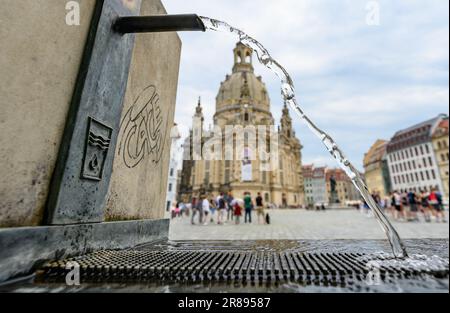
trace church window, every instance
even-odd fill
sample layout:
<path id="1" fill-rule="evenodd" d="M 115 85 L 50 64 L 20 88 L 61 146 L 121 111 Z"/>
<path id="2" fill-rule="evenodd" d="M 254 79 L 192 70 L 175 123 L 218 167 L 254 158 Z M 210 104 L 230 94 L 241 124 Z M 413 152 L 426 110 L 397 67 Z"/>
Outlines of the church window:
<path id="1" fill-rule="evenodd" d="M 247 123 L 249 120 L 249 115 L 250 114 L 246 113 L 244 115 L 244 119 Z"/>
<path id="2" fill-rule="evenodd" d="M 251 63 L 251 57 L 250 53 L 247 53 L 246 55 L 245 62 L 247 63 Z"/>

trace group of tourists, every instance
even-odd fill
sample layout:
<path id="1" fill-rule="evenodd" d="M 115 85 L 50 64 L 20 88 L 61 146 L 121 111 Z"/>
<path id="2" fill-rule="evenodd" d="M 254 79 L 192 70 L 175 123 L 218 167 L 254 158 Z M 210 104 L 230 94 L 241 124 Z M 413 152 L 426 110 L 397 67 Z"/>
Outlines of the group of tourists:
<path id="1" fill-rule="evenodd" d="M 377 193 L 372 194 L 372 197 L 383 210 L 391 214 L 394 219 L 401 221 L 415 222 L 420 221 L 419 215 L 422 215 L 424 222 L 431 222 L 433 218 L 437 222 L 446 222 L 443 198 L 440 192 L 436 189 L 433 189 L 429 192 L 425 191 L 415 192 L 414 190 L 404 191 L 395 191 L 390 194 L 389 197 L 383 198 Z M 368 211 L 370 211 L 366 203 L 363 207 Z"/>
<path id="2" fill-rule="evenodd" d="M 241 224 L 242 215 L 244 224 L 252 223 L 252 216 L 256 210 L 257 219 L 259 224 L 270 224 L 270 219 L 269 215 L 265 213 L 263 199 L 260 192 L 253 200 L 251 193 L 245 191 L 243 199 L 235 199 L 231 193 L 220 193 L 217 197 L 204 195 L 199 198 L 195 198 L 189 203 L 177 203 L 172 210 L 172 217 L 190 216 L 192 225 L 196 225 L 196 221 L 201 225 L 207 225 L 210 223 L 216 223 L 219 225 L 223 225 L 227 223 L 234 223 L 237 225 Z"/>

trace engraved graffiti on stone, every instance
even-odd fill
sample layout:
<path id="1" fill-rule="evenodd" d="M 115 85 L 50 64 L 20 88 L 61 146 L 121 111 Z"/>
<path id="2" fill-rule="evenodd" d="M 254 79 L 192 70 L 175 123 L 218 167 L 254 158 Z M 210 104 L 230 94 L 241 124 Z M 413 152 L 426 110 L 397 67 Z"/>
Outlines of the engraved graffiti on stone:
<path id="1" fill-rule="evenodd" d="M 155 165 L 161 161 L 163 149 L 163 115 L 159 103 L 159 97 L 155 86 L 151 85 L 144 89 L 126 113 L 121 123 L 120 130 L 120 141 L 118 151 L 118 155 L 122 157 L 125 165 L 129 168 L 135 168 L 148 156 Z"/>
<path id="2" fill-rule="evenodd" d="M 98 121 L 90 117 L 88 118 L 88 131 L 82 171 L 82 178 L 100 181 L 103 175 L 103 169 L 105 164 L 108 151 L 111 143 L 112 129 Z"/>

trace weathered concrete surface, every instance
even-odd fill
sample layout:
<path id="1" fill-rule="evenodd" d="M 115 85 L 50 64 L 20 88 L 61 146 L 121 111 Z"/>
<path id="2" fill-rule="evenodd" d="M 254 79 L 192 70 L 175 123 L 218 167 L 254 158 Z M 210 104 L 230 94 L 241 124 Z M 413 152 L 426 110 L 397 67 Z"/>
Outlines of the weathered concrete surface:
<path id="1" fill-rule="evenodd" d="M 173 124 L 178 78 L 181 47 L 181 41 L 176 33 L 151 33 L 136 35 L 134 50 L 122 117 L 122 124 L 117 145 L 106 211 L 106 220 L 147 219 L 162 218 L 164 214 L 168 170 L 170 155 L 170 132 Z M 141 15 L 166 14 L 165 9 L 159 0 L 141 2 Z"/>
<path id="2" fill-rule="evenodd" d="M 80 0 L 81 18 L 81 26 L 66 26 L 66 1 L 56 0 L 37 1 L 31 0 L 3 0 L 0 12 L 0 69 L 0 156 L 2 163 L 0 170 L 0 227 L 28 226 L 39 225 L 42 219 L 49 184 L 55 163 L 66 118 L 94 6 L 95 0 Z"/>
<path id="3" fill-rule="evenodd" d="M 51 185 L 47 203 L 48 217 L 45 221 L 50 225 L 65 225 L 87 223 L 103 222 L 105 202 L 108 191 L 124 98 L 126 90 L 134 44 L 134 34 L 121 35 L 113 30 L 114 23 L 118 16 L 134 16 L 139 15 L 141 0 L 127 0 L 129 4 L 133 4 L 134 9 L 130 10 L 128 5 L 124 5 L 122 0 L 98 1 L 94 15 L 90 33 L 95 35 L 90 35 L 87 43 L 68 116 Z"/>
<path id="4" fill-rule="evenodd" d="M 165 219 L 159 220 L 148 220 L 121 222 L 64 226 L 34 227 L 12 228 L 0 229 L 0 282 L 4 281 L 16 276 L 29 273 L 36 264 L 45 260 L 74 256 L 102 249 L 120 249 L 134 247 L 141 244 L 155 240 L 166 239 L 168 235 L 169 221 Z"/>
<path id="5" fill-rule="evenodd" d="M 66 1 L 56 0 L 37 1 L 31 0 L 6 0 L 2 2 L 0 36 L 0 81 L 0 156 L 2 163 L 0 174 L 0 227 L 38 226 L 42 223 L 50 183 L 60 145 L 62 135 L 93 11 L 95 0 L 80 0 L 81 26 L 67 26 L 65 22 L 66 12 Z M 162 217 L 163 212 L 169 157 L 170 139 L 168 135 L 173 121 L 181 42 L 176 33 L 138 35 L 135 47 L 125 103 L 124 116 L 141 93 L 145 90 L 144 98 L 152 95 L 147 87 L 154 86 L 159 97 L 157 115 L 146 114 L 152 121 L 151 140 L 145 143 L 147 153 L 138 166 L 131 169 L 125 166 L 123 160 L 117 151 L 110 194 L 107 201 L 107 219 L 112 220 Z M 143 0 L 142 14 L 161 14 L 166 13 L 160 0 Z M 120 134 L 130 134 L 130 127 Z"/>

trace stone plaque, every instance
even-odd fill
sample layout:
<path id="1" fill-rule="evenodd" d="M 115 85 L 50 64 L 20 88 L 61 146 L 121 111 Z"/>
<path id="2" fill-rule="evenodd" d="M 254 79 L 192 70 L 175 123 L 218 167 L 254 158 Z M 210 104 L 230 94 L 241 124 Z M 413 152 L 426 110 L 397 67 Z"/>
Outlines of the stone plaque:
<path id="1" fill-rule="evenodd" d="M 109 127 L 94 119 L 89 116 L 86 144 L 84 156 L 83 167 L 81 176 L 82 178 L 97 181 L 102 181 L 104 167 L 111 142 L 112 128 Z"/>

